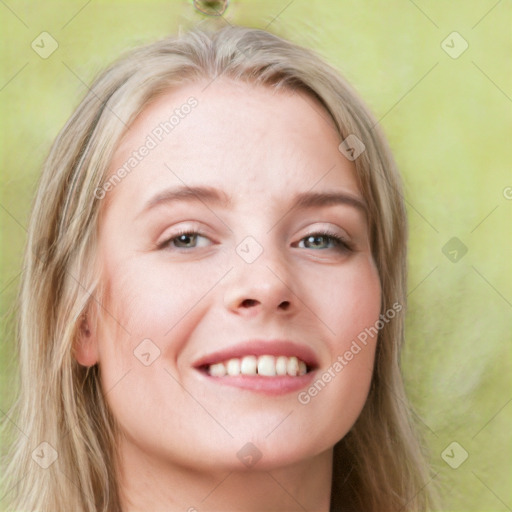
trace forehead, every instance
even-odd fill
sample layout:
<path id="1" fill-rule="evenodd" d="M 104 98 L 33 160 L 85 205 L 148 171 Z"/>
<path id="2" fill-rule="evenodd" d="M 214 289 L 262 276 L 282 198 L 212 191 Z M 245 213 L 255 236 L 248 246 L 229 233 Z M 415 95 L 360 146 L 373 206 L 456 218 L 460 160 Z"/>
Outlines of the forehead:
<path id="1" fill-rule="evenodd" d="M 135 158 L 134 165 L 126 179 L 113 191 L 112 196 L 123 195 L 134 204 L 170 185 L 206 185 L 223 189 L 230 197 L 278 197 L 287 192 L 291 194 L 315 187 L 326 188 L 338 187 L 354 194 L 359 193 L 354 166 L 338 150 L 340 138 L 329 115 L 317 100 L 303 92 L 281 90 L 219 78 L 211 82 L 187 84 L 160 96 L 144 109 L 126 133 L 115 153 L 110 169 L 111 174 Z M 151 148 L 146 151 L 140 151 L 144 147 Z"/>

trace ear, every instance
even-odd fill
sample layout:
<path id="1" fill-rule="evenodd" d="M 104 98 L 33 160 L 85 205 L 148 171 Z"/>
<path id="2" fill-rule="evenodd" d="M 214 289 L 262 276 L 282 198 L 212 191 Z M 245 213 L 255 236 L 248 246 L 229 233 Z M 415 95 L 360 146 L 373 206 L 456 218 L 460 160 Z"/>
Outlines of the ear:
<path id="1" fill-rule="evenodd" d="M 74 345 L 74 356 L 78 363 L 86 367 L 94 366 L 99 361 L 99 356 L 96 327 L 92 328 L 91 321 L 86 312 L 81 316 L 80 325 Z"/>

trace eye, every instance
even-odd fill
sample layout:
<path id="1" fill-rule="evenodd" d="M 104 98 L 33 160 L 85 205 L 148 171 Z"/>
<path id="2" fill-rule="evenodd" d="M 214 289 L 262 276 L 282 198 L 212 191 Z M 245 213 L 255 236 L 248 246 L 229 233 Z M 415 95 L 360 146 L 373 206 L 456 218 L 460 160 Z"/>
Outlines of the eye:
<path id="1" fill-rule="evenodd" d="M 207 237 L 195 231 L 188 231 L 184 232 L 181 232 L 168 239 L 160 244 L 159 243 L 159 248 L 164 249 L 191 249 L 201 247 L 205 247 L 209 245 L 210 241 Z"/>
<path id="2" fill-rule="evenodd" d="M 312 249 L 316 250 L 321 249 L 329 249 L 341 252 L 345 252 L 352 251 L 352 248 L 346 240 L 337 234 L 329 232 L 320 232 L 318 233 L 313 233 L 305 237 L 299 241 L 298 246 L 300 248 Z"/>

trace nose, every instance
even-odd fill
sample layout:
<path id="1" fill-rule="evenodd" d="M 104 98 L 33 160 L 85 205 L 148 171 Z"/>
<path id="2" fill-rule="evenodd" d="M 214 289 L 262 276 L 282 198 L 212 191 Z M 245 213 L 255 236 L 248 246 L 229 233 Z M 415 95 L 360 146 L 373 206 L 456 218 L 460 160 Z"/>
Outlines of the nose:
<path id="1" fill-rule="evenodd" d="M 294 312 L 296 299 L 291 287 L 290 274 L 283 265 L 276 266 L 275 262 L 261 261 L 250 264 L 242 262 L 230 274 L 230 278 L 224 293 L 224 299 L 225 307 L 234 314 L 245 316 L 254 316 L 260 314 L 290 314 Z"/>

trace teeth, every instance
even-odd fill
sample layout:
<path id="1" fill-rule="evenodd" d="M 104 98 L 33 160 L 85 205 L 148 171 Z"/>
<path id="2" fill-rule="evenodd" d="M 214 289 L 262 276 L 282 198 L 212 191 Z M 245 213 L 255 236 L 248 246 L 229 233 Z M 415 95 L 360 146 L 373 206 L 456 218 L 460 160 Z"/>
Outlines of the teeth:
<path id="1" fill-rule="evenodd" d="M 275 359 L 273 356 L 265 356 L 259 356 L 258 363 L 258 375 L 269 376 L 276 376 Z"/>
<path id="2" fill-rule="evenodd" d="M 211 376 L 218 377 L 222 377 L 226 375 L 226 369 L 224 364 L 222 363 L 218 363 L 210 366 L 209 371 Z"/>
<path id="3" fill-rule="evenodd" d="M 236 376 L 240 374 L 241 364 L 239 359 L 233 358 L 235 359 L 230 359 L 227 363 L 226 367 L 226 371 L 229 376 Z"/>
<path id="4" fill-rule="evenodd" d="M 276 372 L 277 375 L 282 376 L 287 375 L 287 364 L 288 358 L 284 356 L 278 356 L 276 360 L 275 366 Z"/>
<path id="5" fill-rule="evenodd" d="M 256 375 L 257 373 L 257 358 L 254 356 L 245 356 L 247 357 L 242 358 L 240 368 L 240 373 L 244 375 Z"/>
<path id="6" fill-rule="evenodd" d="M 296 357 L 292 357 L 288 359 L 287 366 L 287 371 L 288 375 L 295 376 L 298 374 L 299 368 L 298 360 Z"/>
<path id="7" fill-rule="evenodd" d="M 208 374 L 214 377 L 235 376 L 244 375 L 249 376 L 253 376 L 257 375 L 269 377 L 278 376 L 300 376 L 307 373 L 307 368 L 306 363 L 294 356 L 290 357 L 282 356 L 263 355 L 258 357 L 252 355 L 241 358 L 233 358 L 227 361 L 213 364 L 208 367 Z"/>

